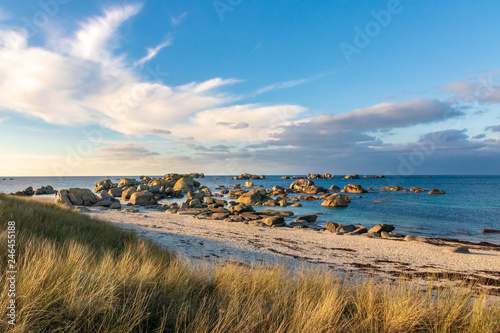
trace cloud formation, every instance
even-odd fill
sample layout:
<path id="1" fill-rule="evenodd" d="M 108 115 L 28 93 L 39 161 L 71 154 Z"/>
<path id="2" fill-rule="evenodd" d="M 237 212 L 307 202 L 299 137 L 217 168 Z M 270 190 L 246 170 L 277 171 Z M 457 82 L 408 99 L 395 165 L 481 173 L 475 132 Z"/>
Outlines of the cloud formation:
<path id="1" fill-rule="evenodd" d="M 441 92 L 453 94 L 453 99 L 457 101 L 489 103 L 487 104 L 500 103 L 500 69 L 495 69 L 481 75 L 478 78 L 475 82 L 455 81 L 444 85 L 440 87 Z"/>
<path id="2" fill-rule="evenodd" d="M 288 112 L 284 119 L 288 120 L 296 116 L 300 107 L 284 105 L 271 106 L 239 105 L 225 109 L 225 105 L 235 102 L 238 98 L 221 91 L 223 87 L 240 82 L 234 79 L 213 78 L 202 82 L 192 82 L 176 86 L 169 86 L 163 83 L 164 73 L 146 68 L 149 77 L 145 79 L 133 68 L 144 65 L 171 42 L 167 40 L 149 51 L 146 56 L 136 61 L 129 61 L 126 55 L 113 55 L 118 46 L 115 41 L 122 23 L 140 11 L 140 4 L 107 8 L 102 16 L 93 17 L 81 23 L 78 30 L 53 47 L 29 46 L 27 33 L 14 29 L 0 28 L 0 107 L 43 119 L 49 123 L 68 125 L 96 124 L 129 135 L 160 134 L 182 137 L 191 136 L 201 140 L 207 138 L 214 140 L 234 139 L 234 135 L 228 135 L 221 131 L 213 131 L 215 123 L 227 121 L 239 124 L 243 118 L 248 126 L 236 125 L 239 129 L 246 129 L 245 133 L 240 134 L 240 139 L 252 138 L 265 131 L 264 127 L 270 114 Z M 240 118 L 230 114 L 229 110 L 234 110 Z M 204 121 L 209 116 L 211 121 Z"/>

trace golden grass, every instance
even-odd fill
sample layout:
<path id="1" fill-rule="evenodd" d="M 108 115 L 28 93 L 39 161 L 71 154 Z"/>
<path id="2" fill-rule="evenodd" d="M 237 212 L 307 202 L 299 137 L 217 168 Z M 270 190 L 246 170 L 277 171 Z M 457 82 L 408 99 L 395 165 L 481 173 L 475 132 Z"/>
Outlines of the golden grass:
<path id="1" fill-rule="evenodd" d="M 4 274 L 0 274 L 0 331 L 23 332 L 500 332 L 500 303 L 487 304 L 487 295 L 473 297 L 471 292 L 447 289 L 422 292 L 408 282 L 386 283 L 367 281 L 349 282 L 323 270 L 304 270 L 293 273 L 281 267 L 245 267 L 222 263 L 216 267 L 196 268 L 153 244 L 141 241 L 132 233 L 121 230 L 101 221 L 51 205 L 0 195 L 0 218 L 1 222 L 0 243 L 1 269 L 6 270 L 7 221 L 16 220 L 18 260 L 17 269 L 17 324 L 13 326 L 7 324 L 7 282 Z"/>

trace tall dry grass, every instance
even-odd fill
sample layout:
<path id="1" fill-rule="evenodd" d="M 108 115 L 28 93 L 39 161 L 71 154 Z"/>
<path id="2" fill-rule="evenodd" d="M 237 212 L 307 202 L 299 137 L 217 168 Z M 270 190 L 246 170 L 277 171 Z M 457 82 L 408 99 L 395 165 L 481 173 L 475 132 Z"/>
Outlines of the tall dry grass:
<path id="1" fill-rule="evenodd" d="M 15 220 L 17 225 L 18 274 L 17 279 L 17 321 L 14 327 L 7 324 L 7 281 L 2 273 L 0 284 L 0 331 L 23 332 L 500 332 L 500 303 L 488 300 L 486 295 L 475 297 L 463 290 L 443 290 L 423 292 L 407 282 L 391 283 L 377 283 L 373 281 L 347 281 L 323 270 L 304 270 L 293 273 L 281 267 L 245 267 L 222 263 L 216 267 L 206 268 L 194 267 L 155 245 L 138 240 L 135 235 L 84 215 L 41 203 L 0 195 L 0 218 L 2 225 L 0 235 L 0 267 L 6 271 L 7 220 Z"/>

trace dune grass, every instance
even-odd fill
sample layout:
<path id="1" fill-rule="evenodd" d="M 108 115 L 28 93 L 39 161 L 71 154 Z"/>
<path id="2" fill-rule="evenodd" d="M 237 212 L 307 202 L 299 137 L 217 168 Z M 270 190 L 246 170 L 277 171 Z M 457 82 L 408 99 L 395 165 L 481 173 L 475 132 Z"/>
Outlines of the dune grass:
<path id="1" fill-rule="evenodd" d="M 215 267 L 195 267 L 153 244 L 141 241 L 134 234 L 81 214 L 50 205 L 0 194 L 0 268 L 6 272 L 7 254 L 7 221 L 15 221 L 17 229 L 18 272 L 16 289 L 17 319 L 15 327 L 7 324 L 8 284 L 2 272 L 0 284 L 0 331 L 19 332 L 500 332 L 500 304 L 483 295 L 473 297 L 472 293 L 462 290 L 443 290 L 423 292 L 406 282 L 390 283 L 377 283 L 373 281 L 346 281 L 330 272 L 305 270 L 293 273 L 281 267 L 248 267 L 222 263 Z"/>

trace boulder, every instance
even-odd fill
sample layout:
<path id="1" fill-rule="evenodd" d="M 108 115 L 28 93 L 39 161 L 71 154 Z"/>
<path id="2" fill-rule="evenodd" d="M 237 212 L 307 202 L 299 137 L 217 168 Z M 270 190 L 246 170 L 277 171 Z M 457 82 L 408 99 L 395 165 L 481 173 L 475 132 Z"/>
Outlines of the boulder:
<path id="1" fill-rule="evenodd" d="M 421 188 L 414 187 L 410 189 L 411 192 L 418 193 L 424 192 L 425 190 Z"/>
<path id="2" fill-rule="evenodd" d="M 141 192 L 136 192 L 131 195 L 130 198 L 130 202 L 134 205 L 146 206 L 147 205 L 153 205 L 157 204 L 157 202 L 152 192 L 146 191 L 139 191 Z"/>
<path id="3" fill-rule="evenodd" d="M 70 188 L 65 190 L 60 190 L 58 193 L 58 198 L 56 199 L 56 203 L 61 204 L 65 204 L 69 203 L 73 205 L 82 206 L 89 206 L 93 205 L 99 201 L 99 198 L 89 189 L 74 188 Z"/>
<path id="4" fill-rule="evenodd" d="M 309 214 L 311 215 L 304 215 L 300 217 L 294 219 L 293 222 L 303 222 L 312 223 L 316 222 L 317 218 L 317 215 L 313 214 Z"/>
<path id="5" fill-rule="evenodd" d="M 255 186 L 253 182 L 245 182 L 245 185 L 243 186 L 248 187 L 254 187 Z"/>
<path id="6" fill-rule="evenodd" d="M 13 195 L 20 196 L 33 196 L 34 194 L 33 188 L 31 186 L 26 188 L 22 191 L 19 191 L 14 193 L 10 193 Z"/>
<path id="7" fill-rule="evenodd" d="M 341 192 L 346 193 L 367 193 L 367 191 L 360 186 L 362 185 L 354 184 L 347 184 Z"/>
<path id="8" fill-rule="evenodd" d="M 110 189 L 112 185 L 113 185 L 111 180 L 110 179 L 106 179 L 101 181 L 100 181 L 95 184 L 94 192 L 97 193 L 101 193 L 102 191 L 106 191 Z"/>
<path id="9" fill-rule="evenodd" d="M 369 232 L 375 232 L 380 234 L 382 232 L 387 232 L 387 233 L 391 232 L 396 228 L 392 225 L 388 224 L 377 224 L 377 225 L 370 229 Z"/>
<path id="10" fill-rule="evenodd" d="M 270 216 L 272 217 L 267 217 L 262 220 L 264 224 L 268 225 L 269 226 L 275 226 L 277 227 L 286 225 L 284 218 L 280 216 Z"/>
<path id="11" fill-rule="evenodd" d="M 41 188 L 37 189 L 34 191 L 34 195 L 55 194 L 54 193 L 56 192 L 52 186 L 50 185 L 46 185 L 48 186 L 42 186 Z"/>
<path id="12" fill-rule="evenodd" d="M 340 187 L 336 186 L 337 185 L 333 185 L 328 189 L 333 192 L 337 192 L 340 191 Z"/>
<path id="13" fill-rule="evenodd" d="M 266 190 L 261 188 L 257 188 L 249 191 L 238 197 L 237 202 L 241 204 L 251 205 L 255 205 L 274 206 L 279 205 L 279 201 L 277 201 L 266 195 Z"/>
<path id="14" fill-rule="evenodd" d="M 368 232 L 367 228 L 363 226 L 359 226 L 359 227 L 354 230 L 355 231 L 350 232 L 351 235 L 360 235 Z"/>
<path id="15" fill-rule="evenodd" d="M 150 190 L 150 192 L 155 193 L 157 193 L 159 190 L 159 188 L 151 188 L 146 184 L 141 184 L 137 186 L 136 191 L 141 191 Z"/>
<path id="16" fill-rule="evenodd" d="M 98 202 L 94 204 L 94 206 L 98 206 L 109 207 L 114 203 L 118 202 L 119 204 L 119 200 L 110 195 L 108 192 L 104 191 L 103 190 L 100 197 L 98 197 L 99 201 Z"/>
<path id="17" fill-rule="evenodd" d="M 122 208 L 120 201 L 119 203 L 118 201 L 113 203 L 108 207 L 111 209 L 117 209 L 117 210 L 121 209 L 121 206 Z"/>
<path id="18" fill-rule="evenodd" d="M 406 241 L 414 241 L 427 242 L 426 238 L 420 236 L 414 235 L 408 235 L 403 239 Z"/>
<path id="19" fill-rule="evenodd" d="M 332 208 L 343 208 L 347 207 L 351 200 L 349 196 L 340 194 L 332 194 L 325 197 L 324 196 L 325 201 L 323 201 L 321 205 L 325 207 Z"/>
<path id="20" fill-rule="evenodd" d="M 202 192 L 203 193 L 205 197 L 211 197 L 212 195 L 212 193 L 210 189 L 206 187 L 202 188 L 200 188 L 200 192 Z"/>
<path id="21" fill-rule="evenodd" d="M 336 232 L 336 230 L 339 226 L 338 224 L 330 221 L 327 221 L 326 226 L 328 231 L 332 232 Z"/>
<path id="22" fill-rule="evenodd" d="M 138 186 L 139 184 L 139 183 L 136 179 L 132 178 L 121 178 L 118 187 L 134 186 Z"/>
<path id="23" fill-rule="evenodd" d="M 191 177 L 187 176 L 187 177 L 180 178 L 175 184 L 173 188 L 174 191 L 181 191 L 184 193 L 194 190 L 195 186 L 195 182 L 194 181 Z"/>
<path id="24" fill-rule="evenodd" d="M 231 206 L 229 209 L 231 213 L 236 214 L 240 214 L 246 212 L 254 212 L 254 210 L 252 206 L 251 205 L 241 204 L 237 204 L 239 205 Z"/>
<path id="25" fill-rule="evenodd" d="M 206 195 L 202 192 L 198 192 L 190 191 L 188 193 L 187 191 L 187 196 L 186 196 L 188 200 L 196 199 L 203 200 L 205 196 Z"/>
<path id="26" fill-rule="evenodd" d="M 357 174 L 352 174 L 345 176 L 345 179 L 360 179 L 359 175 Z"/>
<path id="27" fill-rule="evenodd" d="M 336 232 L 347 233 L 349 233 L 354 231 L 358 228 L 354 225 L 340 225 L 336 230 Z"/>
<path id="28" fill-rule="evenodd" d="M 427 194 L 436 195 L 441 195 L 445 194 L 445 191 L 437 189 L 433 189 Z"/>
<path id="29" fill-rule="evenodd" d="M 124 190 L 122 189 L 124 188 L 115 187 L 108 189 L 108 194 L 109 194 L 114 197 L 121 197 Z"/>
<path id="30" fill-rule="evenodd" d="M 312 186 L 315 186 L 315 184 L 313 181 L 306 179 L 300 179 L 295 181 L 290 185 L 290 189 L 299 192 L 303 192 L 304 190 L 305 189 Z"/>
<path id="31" fill-rule="evenodd" d="M 122 199 L 127 200 L 129 200 L 132 194 L 136 192 L 136 188 L 134 187 L 129 187 L 129 188 L 123 191 L 122 194 Z"/>

